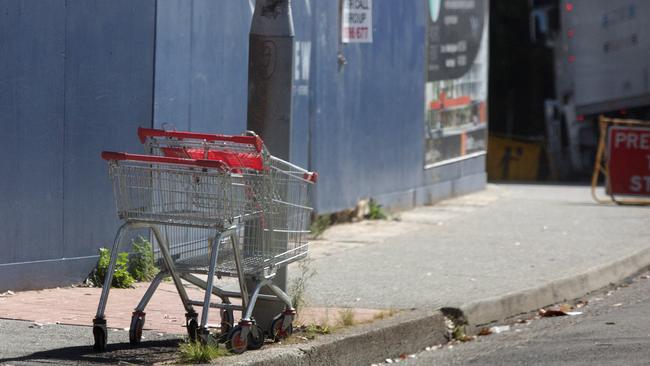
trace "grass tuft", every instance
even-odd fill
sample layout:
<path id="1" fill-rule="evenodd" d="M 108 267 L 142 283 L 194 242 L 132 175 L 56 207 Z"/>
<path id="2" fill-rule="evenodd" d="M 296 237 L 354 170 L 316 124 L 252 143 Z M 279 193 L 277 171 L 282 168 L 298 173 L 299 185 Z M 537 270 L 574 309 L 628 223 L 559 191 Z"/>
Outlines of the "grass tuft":
<path id="1" fill-rule="evenodd" d="M 323 234 L 326 229 L 330 227 L 333 223 L 331 215 L 317 215 L 313 220 L 311 224 L 310 229 L 311 235 L 313 239 L 317 239 Z"/>
<path id="2" fill-rule="evenodd" d="M 291 295 L 292 305 L 297 311 L 303 307 L 306 303 L 305 296 L 306 289 L 308 281 L 314 276 L 316 275 L 316 271 L 311 268 L 311 259 L 304 259 L 298 263 L 299 275 L 292 280 L 290 285 L 289 292 Z"/>
<path id="3" fill-rule="evenodd" d="M 317 335 L 321 335 L 330 334 L 332 331 L 328 325 L 311 324 L 305 325 L 304 328 L 305 337 L 310 340 L 314 340 Z"/>
<path id="4" fill-rule="evenodd" d="M 370 199 L 369 204 L 369 211 L 367 215 L 366 214 L 366 219 L 373 220 L 384 220 L 388 218 L 388 216 L 382 206 L 372 199 Z"/>
<path id="5" fill-rule="evenodd" d="M 183 363 L 207 363 L 217 358 L 229 355 L 228 351 L 213 344 L 208 344 L 204 345 L 199 342 L 187 342 L 181 344 L 179 348 L 180 356 L 180 361 Z"/>
<path id="6" fill-rule="evenodd" d="M 391 308 L 392 309 L 385 310 L 378 313 L 373 316 L 373 319 L 376 320 L 381 320 L 385 318 L 394 316 L 398 311 L 397 309 Z"/>
<path id="7" fill-rule="evenodd" d="M 339 311 L 339 316 L 341 325 L 346 327 L 351 326 L 355 324 L 354 313 L 352 309 L 351 310 L 350 308 Z"/>

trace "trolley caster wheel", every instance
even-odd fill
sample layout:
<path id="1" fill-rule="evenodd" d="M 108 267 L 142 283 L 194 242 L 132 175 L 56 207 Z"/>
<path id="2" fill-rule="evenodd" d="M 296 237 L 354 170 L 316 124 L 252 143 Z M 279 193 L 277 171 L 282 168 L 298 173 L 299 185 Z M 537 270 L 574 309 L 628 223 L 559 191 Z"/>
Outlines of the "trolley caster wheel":
<path id="1" fill-rule="evenodd" d="M 250 337 L 251 332 L 247 337 L 242 336 L 243 326 L 237 325 L 231 329 L 227 336 L 227 339 L 225 344 L 227 349 L 231 352 L 235 354 L 240 354 L 244 352 L 248 349 Z"/>
<path id="2" fill-rule="evenodd" d="M 234 315 L 232 310 L 220 309 L 221 323 L 220 334 L 220 338 L 224 341 L 226 340 L 228 335 L 234 324 Z"/>
<path id="3" fill-rule="evenodd" d="M 106 324 L 105 320 L 101 320 L 104 322 L 97 321 L 93 322 L 96 324 L 93 327 L 94 344 L 93 347 L 94 351 L 99 352 L 103 352 L 106 350 L 107 342 L 107 333 Z"/>
<path id="4" fill-rule="evenodd" d="M 136 345 L 140 344 L 142 336 L 143 327 L 145 322 L 145 312 L 133 312 L 132 318 L 129 330 L 129 341 L 131 345 Z"/>
<path id="5" fill-rule="evenodd" d="M 264 344 L 265 338 L 264 331 L 259 325 L 255 324 L 251 329 L 250 333 L 249 333 L 247 349 L 250 350 L 257 350 L 261 348 Z M 254 334 L 256 331 L 257 335 Z"/>
<path id="6" fill-rule="evenodd" d="M 285 315 L 281 314 L 274 319 L 271 324 L 271 335 L 274 341 L 277 342 L 288 337 L 292 334 L 293 330 L 293 326 L 290 322 L 286 328 L 284 327 Z M 293 316 L 290 320 L 292 320 Z"/>
<path id="7" fill-rule="evenodd" d="M 190 341 L 191 342 L 195 342 L 197 339 L 198 332 L 199 328 L 198 319 L 195 317 L 188 317 L 190 318 L 186 318 L 186 328 L 188 333 L 188 337 Z"/>

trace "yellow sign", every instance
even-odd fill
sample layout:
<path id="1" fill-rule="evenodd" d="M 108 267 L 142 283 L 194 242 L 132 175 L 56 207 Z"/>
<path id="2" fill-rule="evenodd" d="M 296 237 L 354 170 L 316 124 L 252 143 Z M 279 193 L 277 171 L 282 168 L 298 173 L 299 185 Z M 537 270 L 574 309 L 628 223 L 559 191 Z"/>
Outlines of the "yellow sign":
<path id="1" fill-rule="evenodd" d="M 489 136 L 487 162 L 488 179 L 493 180 L 517 180 L 532 181 L 538 179 L 539 159 L 540 159 L 541 147 L 540 143 L 530 142 L 501 137 Z"/>

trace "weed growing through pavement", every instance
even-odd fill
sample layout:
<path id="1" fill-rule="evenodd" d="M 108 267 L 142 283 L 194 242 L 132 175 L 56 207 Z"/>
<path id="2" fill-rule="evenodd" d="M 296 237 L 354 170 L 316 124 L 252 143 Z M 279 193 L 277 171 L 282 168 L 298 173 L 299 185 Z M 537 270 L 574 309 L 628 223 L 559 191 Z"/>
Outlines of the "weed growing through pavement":
<path id="1" fill-rule="evenodd" d="M 331 334 L 332 330 L 327 324 L 323 325 L 315 324 L 309 324 L 304 326 L 303 327 L 303 331 L 307 339 L 312 340 L 318 335 Z"/>
<path id="2" fill-rule="evenodd" d="M 132 241 L 132 252 L 129 256 L 129 271 L 136 281 L 151 281 L 159 271 L 154 262 L 154 256 L 151 243 L 144 237 L 140 236 Z"/>
<path id="3" fill-rule="evenodd" d="M 118 288 L 128 288 L 132 286 L 135 281 L 131 274 L 129 273 L 128 268 L 129 255 L 125 252 L 122 252 L 117 255 L 111 286 Z M 109 265 L 111 255 L 111 251 L 106 248 L 99 248 L 100 253 L 96 269 L 93 272 L 90 277 L 90 282 L 95 286 L 99 287 L 103 286 L 104 281 Z"/>
<path id="4" fill-rule="evenodd" d="M 132 253 L 124 252 L 119 252 L 115 264 L 111 286 L 118 288 L 129 288 L 137 281 L 151 281 L 159 271 L 155 264 L 151 242 L 141 236 L 132 241 Z M 99 258 L 95 268 L 89 277 L 89 282 L 94 286 L 99 287 L 103 286 L 104 281 L 109 265 L 111 255 L 111 251 L 107 248 L 99 248 Z"/>
<path id="5" fill-rule="evenodd" d="M 397 313 L 398 311 L 397 309 L 391 308 L 392 309 L 385 310 L 378 313 L 373 316 L 373 320 L 380 320 L 384 319 L 388 317 L 391 317 Z"/>
<path id="6" fill-rule="evenodd" d="M 331 215 L 317 215 L 313 220 L 310 227 L 310 230 L 312 238 L 316 239 L 320 237 L 328 227 L 332 225 Z"/>
<path id="7" fill-rule="evenodd" d="M 318 239 L 330 226 L 341 223 L 355 222 L 361 219 L 372 220 L 385 220 L 389 219 L 396 221 L 400 221 L 400 217 L 397 215 L 389 215 L 383 207 L 383 206 L 377 203 L 374 199 L 370 198 L 369 200 L 363 200 L 358 203 L 357 207 L 353 209 L 349 209 L 329 214 L 319 215 L 312 216 L 312 222 L 310 228 L 311 237 L 314 239 Z"/>
<path id="8" fill-rule="evenodd" d="M 314 276 L 316 275 L 316 271 L 311 267 L 311 259 L 306 259 L 298 262 L 298 268 L 299 272 L 298 276 L 292 279 L 289 290 L 293 306 L 297 311 L 305 305 L 305 294 L 308 281 Z"/>
<path id="9" fill-rule="evenodd" d="M 365 217 L 366 219 L 375 220 L 384 220 L 388 218 L 388 216 L 382 206 L 372 199 L 369 200 L 368 207 L 369 211 L 367 215 Z"/>
<path id="10" fill-rule="evenodd" d="M 355 318 L 355 314 L 352 308 L 339 310 L 338 314 L 339 320 L 335 326 L 330 325 L 329 313 L 329 309 L 327 309 L 323 318 L 318 323 L 304 324 L 296 327 L 293 335 L 288 339 L 289 344 L 296 343 L 300 343 L 314 339 L 318 336 L 334 333 L 346 327 L 357 325 L 387 318 L 397 314 L 400 310 L 392 309 L 384 310 L 375 314 L 371 320 L 359 321 Z"/>
<path id="11" fill-rule="evenodd" d="M 339 311 L 339 316 L 341 325 L 346 327 L 351 326 L 355 324 L 354 314 L 353 309 L 348 308 L 343 310 Z"/>
<path id="12" fill-rule="evenodd" d="M 189 341 L 190 342 L 183 343 L 179 346 L 180 360 L 183 363 L 207 363 L 214 359 L 229 355 L 228 351 L 214 344 L 203 344 L 197 341 L 193 342 Z"/>

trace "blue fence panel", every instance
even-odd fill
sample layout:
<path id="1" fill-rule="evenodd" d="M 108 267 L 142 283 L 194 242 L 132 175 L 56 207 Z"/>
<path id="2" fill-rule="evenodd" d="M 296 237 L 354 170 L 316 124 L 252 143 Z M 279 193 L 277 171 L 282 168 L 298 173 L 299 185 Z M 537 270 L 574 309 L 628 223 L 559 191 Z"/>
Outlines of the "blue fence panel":
<path id="1" fill-rule="evenodd" d="M 238 134 L 246 129 L 248 86 L 248 40 L 252 11 L 251 2 L 218 2 L 207 0 L 184 1 L 180 0 L 158 0 L 156 48 L 156 73 L 154 125 L 161 128 L 165 122 L 177 129 L 232 134 Z M 308 166 L 309 146 L 310 91 L 311 61 L 312 0 L 299 0 L 293 2 L 296 44 L 294 58 L 293 122 L 291 141 L 291 160 L 300 165 Z"/>
<path id="2" fill-rule="evenodd" d="M 155 0 L 133 0 L 91 1 L 76 0 L 18 1 L 0 1 L 0 90 L 1 153 L 0 168 L 5 174 L 0 185 L 0 196 L 5 199 L 0 210 L 0 249 L 4 253 L 0 262 L 0 290 L 53 286 L 82 280 L 94 265 L 98 247 L 110 245 L 118 224 L 105 162 L 99 157 L 102 150 L 141 150 L 136 135 L 136 126 L 151 126 L 153 79 Z"/>
<path id="3" fill-rule="evenodd" d="M 166 123 L 173 124 L 177 130 L 188 130 L 190 118 L 190 87 L 191 49 L 191 32 L 192 7 L 193 1 L 173 0 L 158 0 L 156 19 L 156 42 L 154 110 L 154 126 L 159 127 Z"/>
<path id="4" fill-rule="evenodd" d="M 313 92 L 311 82 L 314 68 L 312 67 L 313 43 L 313 20 L 315 16 L 314 0 L 295 0 L 292 2 L 294 19 L 294 58 L 292 106 L 292 121 L 290 143 L 290 160 L 299 166 L 308 167 L 310 163 L 310 123 Z"/>
<path id="5" fill-rule="evenodd" d="M 423 159 L 424 27 L 424 1 L 401 2 L 399 6 L 388 0 L 373 1 L 373 43 L 341 44 L 339 29 L 331 25 L 338 24 L 339 10 L 337 2 L 317 2 L 314 37 L 314 65 L 316 69 L 314 103 L 317 107 L 312 112 L 312 164 L 321 174 L 316 202 L 319 212 L 330 212 L 352 207 L 362 198 L 408 191 L 422 184 Z M 347 61 L 343 66 L 338 62 L 339 53 Z"/>
<path id="6" fill-rule="evenodd" d="M 138 126 L 150 126 L 152 121 L 155 0 L 144 1 L 120 0 L 88 2 L 84 0 L 68 1 L 66 40 L 67 44 L 65 104 L 66 111 L 65 126 L 65 148 L 64 239 L 67 256 L 96 254 L 99 246 L 110 245 L 118 225 L 110 182 L 108 178 L 106 163 L 98 156 L 102 150 L 142 152 L 136 133 Z"/>
<path id="7" fill-rule="evenodd" d="M 0 263 L 9 263 L 47 259 L 62 255 L 63 221 L 61 208 L 63 197 L 62 143 L 63 127 L 63 87 L 65 14 L 64 1 L 16 1 L 2 0 L 0 4 L 0 137 L 0 169 L 2 176 L 0 183 L 0 196 L 3 200 L 0 209 Z"/>
<path id="8" fill-rule="evenodd" d="M 248 33 L 252 11 L 248 1 L 232 1 L 228 2 L 205 0 L 159 0 L 157 22 L 155 107 L 154 126 L 160 127 L 165 123 L 171 123 L 176 129 L 233 134 L 240 134 L 246 127 L 247 73 L 248 51 Z"/>

